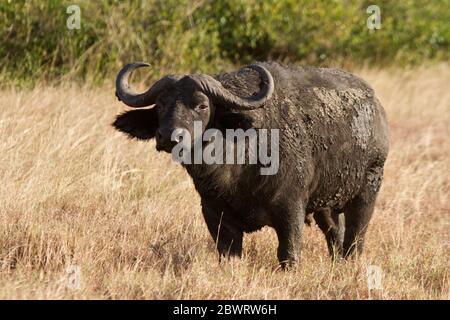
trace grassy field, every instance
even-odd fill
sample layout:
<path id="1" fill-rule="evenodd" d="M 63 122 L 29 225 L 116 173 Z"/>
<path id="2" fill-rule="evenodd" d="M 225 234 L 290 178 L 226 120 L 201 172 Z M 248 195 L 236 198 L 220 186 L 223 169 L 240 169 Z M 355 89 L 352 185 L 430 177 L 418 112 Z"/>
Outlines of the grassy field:
<path id="1" fill-rule="evenodd" d="M 318 227 L 305 228 L 301 263 L 296 270 L 284 272 L 277 269 L 275 232 L 268 228 L 244 237 L 244 260 L 220 264 L 200 211 L 199 198 L 188 175 L 166 155 L 156 153 L 153 143 L 130 141 L 109 126 L 115 115 L 123 110 L 122 104 L 115 101 L 113 87 L 98 88 L 67 83 L 56 86 L 38 86 L 30 91 L 6 89 L 0 92 L 0 252 L 0 298 L 111 299 L 221 299 L 364 299 L 371 298 L 394 299 L 450 299 L 450 237 L 449 166 L 450 66 L 443 64 L 401 71 L 393 69 L 360 69 L 355 71 L 373 85 L 389 116 L 391 132 L 391 152 L 387 162 L 385 180 L 368 233 L 365 254 L 354 261 L 332 263 L 327 255 L 326 244 Z M 383 268 L 382 289 L 368 294 L 366 269 L 370 264 Z M 68 288 L 67 268 L 72 265 L 79 266 L 81 271 L 81 289 Z"/>

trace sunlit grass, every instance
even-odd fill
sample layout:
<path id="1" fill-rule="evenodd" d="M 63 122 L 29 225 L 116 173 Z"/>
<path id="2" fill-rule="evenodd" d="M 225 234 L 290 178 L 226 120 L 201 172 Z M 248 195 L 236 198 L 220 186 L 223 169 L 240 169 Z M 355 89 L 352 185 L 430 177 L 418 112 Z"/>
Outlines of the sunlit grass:
<path id="1" fill-rule="evenodd" d="M 0 111 L 0 298 L 111 298 L 115 299 L 170 298 L 206 299 L 210 298 L 303 299 L 369 299 L 366 276 L 367 265 L 378 265 L 383 269 L 382 290 L 372 293 L 372 297 L 388 299 L 449 299 L 449 162 L 450 68 L 444 65 L 407 71 L 361 69 L 358 73 L 373 85 L 389 116 L 391 132 L 391 150 L 386 166 L 384 183 L 368 233 L 365 255 L 354 261 L 332 264 L 327 255 L 326 245 L 320 230 L 315 226 L 305 229 L 301 262 L 296 270 L 284 272 L 277 269 L 275 232 L 267 228 L 244 238 L 244 260 L 219 265 L 213 244 L 201 215 L 198 196 L 187 174 L 166 155 L 157 153 L 153 144 L 129 140 L 109 127 L 115 115 L 123 110 L 123 105 L 115 100 L 113 87 L 94 88 L 67 83 L 56 86 L 38 86 L 30 91 L 6 90 L 1 92 Z M 81 290 L 67 289 L 66 267 L 77 264 L 81 269 Z"/>

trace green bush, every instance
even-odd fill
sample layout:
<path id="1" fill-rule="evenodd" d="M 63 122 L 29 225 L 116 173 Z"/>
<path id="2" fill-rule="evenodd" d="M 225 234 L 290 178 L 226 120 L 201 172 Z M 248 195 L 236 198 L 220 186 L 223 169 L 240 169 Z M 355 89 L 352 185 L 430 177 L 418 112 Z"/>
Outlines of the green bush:
<path id="1" fill-rule="evenodd" d="M 21 0 L 1 0 L 0 5 L 0 52 L 1 72 L 5 79 L 55 79 L 63 77 L 100 80 L 115 73 L 126 62 L 133 60 L 144 60 L 152 63 L 154 77 L 170 72 L 217 71 L 227 66 L 246 63 L 255 60 L 277 59 L 284 61 L 318 65 L 341 65 L 347 63 L 393 64 L 404 65 L 417 64 L 427 61 L 445 61 L 449 60 L 450 18 L 450 1 L 406 0 L 402 1 L 382 0 L 375 1 L 381 10 L 381 30 L 369 30 L 366 25 L 368 15 L 366 8 L 373 3 L 369 1 L 281 0 L 258 1 L 254 0 L 182 1 L 166 0 L 133 1 L 105 0 L 93 1 Z M 66 26 L 67 15 L 66 10 L 70 4 L 78 4 L 81 9 L 81 29 L 68 30 Z"/>

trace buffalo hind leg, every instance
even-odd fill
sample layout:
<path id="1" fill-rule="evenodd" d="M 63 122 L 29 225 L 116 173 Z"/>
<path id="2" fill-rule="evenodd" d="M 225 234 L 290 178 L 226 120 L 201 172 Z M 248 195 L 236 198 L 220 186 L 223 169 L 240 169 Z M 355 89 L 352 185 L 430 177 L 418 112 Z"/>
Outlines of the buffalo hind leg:
<path id="1" fill-rule="evenodd" d="M 238 228 L 229 221 L 229 217 L 226 211 L 218 207 L 212 202 L 202 199 L 202 212 L 209 231 L 216 245 L 219 255 L 219 260 L 223 257 L 229 258 L 232 257 L 241 257 L 242 253 L 243 231 Z"/>
<path id="2" fill-rule="evenodd" d="M 375 201 L 377 193 L 377 190 L 370 190 L 370 187 L 366 187 L 366 189 L 349 202 L 344 209 L 345 221 L 345 231 L 343 249 L 344 257 L 347 258 L 353 255 L 356 251 L 359 255 L 363 252 L 365 236 L 368 226 L 374 210 Z"/>
<path id="3" fill-rule="evenodd" d="M 328 208 L 319 210 L 314 213 L 314 219 L 321 230 L 325 236 L 330 256 L 334 259 L 342 257 L 343 245 L 343 224 L 340 220 L 340 214 Z"/>

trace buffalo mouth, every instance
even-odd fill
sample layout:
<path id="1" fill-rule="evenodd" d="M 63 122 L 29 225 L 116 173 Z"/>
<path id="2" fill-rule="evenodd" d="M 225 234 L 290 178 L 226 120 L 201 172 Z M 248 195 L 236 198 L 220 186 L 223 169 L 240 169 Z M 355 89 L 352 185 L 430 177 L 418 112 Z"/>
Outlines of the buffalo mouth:
<path id="1" fill-rule="evenodd" d="M 156 145 L 156 149 L 158 152 L 162 151 L 164 152 L 171 153 L 173 148 L 175 147 L 176 143 L 171 141 L 172 142 L 158 143 L 157 141 Z"/>

